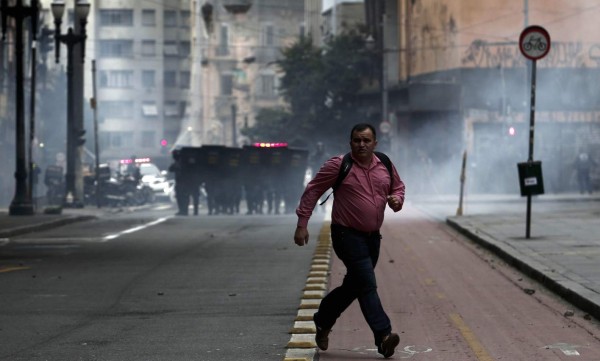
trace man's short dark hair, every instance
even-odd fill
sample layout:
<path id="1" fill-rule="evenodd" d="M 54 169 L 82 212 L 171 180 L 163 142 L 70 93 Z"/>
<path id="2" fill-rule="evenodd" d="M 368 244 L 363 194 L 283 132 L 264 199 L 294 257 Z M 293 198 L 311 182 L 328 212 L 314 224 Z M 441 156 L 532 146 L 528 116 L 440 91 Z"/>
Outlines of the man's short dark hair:
<path id="1" fill-rule="evenodd" d="M 365 123 L 359 123 L 355 125 L 354 126 L 351 131 L 350 136 L 350 140 L 352 140 L 352 136 L 355 131 L 361 132 L 367 129 L 370 129 L 372 132 L 374 136 L 374 140 L 378 139 L 377 138 L 376 130 L 375 129 L 371 124 Z"/>

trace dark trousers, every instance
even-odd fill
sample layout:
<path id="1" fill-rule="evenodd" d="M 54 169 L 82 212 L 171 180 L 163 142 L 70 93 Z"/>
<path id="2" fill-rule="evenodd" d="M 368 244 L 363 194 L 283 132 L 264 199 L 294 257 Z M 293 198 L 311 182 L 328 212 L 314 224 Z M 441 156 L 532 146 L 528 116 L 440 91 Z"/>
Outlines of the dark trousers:
<path id="1" fill-rule="evenodd" d="M 175 194 L 178 207 L 178 214 L 183 215 L 188 215 L 189 199 L 190 195 L 188 189 L 184 185 L 180 185 L 178 186 L 176 182 L 175 187 Z"/>
<path id="2" fill-rule="evenodd" d="M 318 311 L 314 316 L 314 321 L 318 327 L 327 329 L 332 328 L 338 318 L 354 300 L 358 300 L 363 315 L 374 335 L 376 346 L 380 345 L 382 338 L 391 332 L 391 323 L 382 306 L 377 291 L 377 285 L 374 271 L 379 255 L 381 239 L 379 232 L 368 234 L 355 231 L 348 228 L 332 224 L 331 231 L 333 247 L 337 256 L 345 265 L 347 272 L 341 285 L 333 290 L 321 301 Z"/>

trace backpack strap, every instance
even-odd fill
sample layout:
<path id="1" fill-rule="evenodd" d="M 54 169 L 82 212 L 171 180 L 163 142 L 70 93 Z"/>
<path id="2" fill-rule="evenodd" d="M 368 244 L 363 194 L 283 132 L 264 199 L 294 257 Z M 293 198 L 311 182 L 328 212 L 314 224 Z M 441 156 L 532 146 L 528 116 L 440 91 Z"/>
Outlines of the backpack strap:
<path id="1" fill-rule="evenodd" d="M 392 163 L 388 156 L 384 153 L 375 151 L 374 154 L 380 159 L 387 169 L 390 177 L 390 192 L 391 192 L 394 180 Z"/>
<path id="2" fill-rule="evenodd" d="M 343 156 L 338 175 L 336 181 L 332 187 L 333 190 L 327 196 L 319 205 L 323 205 L 335 191 L 340 185 L 349 172 L 353 164 L 353 162 L 350 151 Z"/>
<path id="3" fill-rule="evenodd" d="M 349 172 L 353 164 L 353 161 L 351 157 L 351 153 L 346 153 L 343 158 L 342 161 L 338 175 L 338 176 L 335 183 L 332 187 L 333 191 L 335 192 L 345 178 Z"/>
<path id="4" fill-rule="evenodd" d="M 345 178 L 348 174 L 353 164 L 350 151 L 344 155 L 341 163 L 338 175 L 336 181 L 332 187 L 333 191 L 319 204 L 323 205 L 328 199 L 339 187 Z M 393 174 L 392 162 L 387 155 L 381 152 L 373 152 L 381 161 L 387 169 L 390 176 L 390 192 L 391 192 L 394 179 Z"/>

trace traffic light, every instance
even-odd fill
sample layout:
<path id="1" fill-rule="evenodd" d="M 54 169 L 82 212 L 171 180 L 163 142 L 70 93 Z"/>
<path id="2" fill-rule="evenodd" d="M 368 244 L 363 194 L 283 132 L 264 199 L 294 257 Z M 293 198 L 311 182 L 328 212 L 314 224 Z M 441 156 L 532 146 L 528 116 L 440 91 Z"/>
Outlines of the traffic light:
<path id="1" fill-rule="evenodd" d="M 55 43 L 54 36 L 54 30 L 50 29 L 46 26 L 41 28 L 39 38 L 39 48 L 44 57 L 49 53 L 54 50 Z"/>
<path id="2" fill-rule="evenodd" d="M 509 126 L 508 131 L 508 135 L 511 136 L 515 136 L 516 134 L 516 128 L 513 126 Z"/>
<path id="3" fill-rule="evenodd" d="M 75 143 L 78 147 L 83 145 L 86 141 L 85 136 L 86 130 L 84 129 L 79 129 L 75 131 Z"/>
<path id="4" fill-rule="evenodd" d="M 168 141 L 164 138 L 160 140 L 161 152 L 161 154 L 165 154 L 167 153 Z"/>

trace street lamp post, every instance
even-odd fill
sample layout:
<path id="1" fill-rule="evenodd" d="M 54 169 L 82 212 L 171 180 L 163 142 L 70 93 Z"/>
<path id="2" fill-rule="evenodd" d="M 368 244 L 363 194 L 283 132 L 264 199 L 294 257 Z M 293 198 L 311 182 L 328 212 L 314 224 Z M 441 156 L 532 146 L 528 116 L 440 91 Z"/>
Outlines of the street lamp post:
<path id="1" fill-rule="evenodd" d="M 390 123 L 388 85 L 388 72 L 387 55 L 388 49 L 386 48 L 385 37 L 384 35 L 386 30 L 387 24 L 386 25 L 387 18 L 385 12 L 381 16 L 381 24 L 380 39 L 376 45 L 375 40 L 370 34 L 366 41 L 366 45 L 368 50 L 377 52 L 380 57 L 381 70 L 380 77 L 381 107 L 381 112 L 380 127 L 383 129 L 388 129 L 383 135 L 389 140 L 390 149 L 391 151 L 391 134 L 388 133 L 394 129 L 389 129 L 388 130 Z"/>
<path id="2" fill-rule="evenodd" d="M 32 30 L 34 42 L 35 38 L 38 13 L 38 5 L 37 0 L 33 0 L 30 6 L 23 5 L 23 0 L 16 0 L 16 5 L 12 6 L 8 6 L 8 0 L 1 0 L 0 9 L 2 13 L 2 39 L 5 40 L 7 28 L 7 19 L 9 16 L 15 19 L 15 51 L 16 73 L 16 166 L 15 177 L 16 181 L 15 194 L 9 208 L 9 215 L 34 215 L 32 197 L 27 184 L 27 180 L 28 174 L 27 170 L 24 107 L 23 50 L 23 20 L 28 17 L 32 17 Z"/>
<path id="3" fill-rule="evenodd" d="M 232 129 L 232 145 L 233 147 L 237 147 L 237 128 L 236 124 L 237 120 L 237 107 L 235 103 L 231 105 Z"/>
<path id="4" fill-rule="evenodd" d="M 87 17 L 90 10 L 90 3 L 78 1 L 75 6 L 75 20 L 79 19 L 80 25 L 79 33 L 75 33 L 74 29 L 70 26 L 66 34 L 61 34 L 61 27 L 65 6 L 64 2 L 56 2 L 52 3 L 52 9 L 55 25 L 55 47 L 56 63 L 60 62 L 60 43 L 64 43 L 67 47 L 67 140 L 66 153 L 67 157 L 66 182 L 64 205 L 79 207 L 83 206 L 83 196 L 76 186 L 78 175 L 81 176 L 81 147 L 85 141 L 83 137 L 85 133 L 82 116 L 76 116 L 77 105 L 75 102 L 74 50 L 78 44 L 81 48 L 81 61 L 83 64 L 85 57 L 85 41 L 87 37 L 86 32 Z"/>

